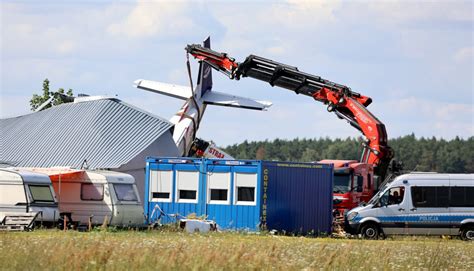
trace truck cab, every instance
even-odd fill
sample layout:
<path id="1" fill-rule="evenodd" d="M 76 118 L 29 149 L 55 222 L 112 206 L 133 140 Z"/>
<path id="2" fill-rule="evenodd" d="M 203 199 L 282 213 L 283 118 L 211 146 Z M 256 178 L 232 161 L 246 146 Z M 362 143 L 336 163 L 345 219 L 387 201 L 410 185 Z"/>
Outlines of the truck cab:
<path id="1" fill-rule="evenodd" d="M 338 212 L 340 214 L 344 214 L 349 210 L 356 207 L 363 202 L 368 202 L 372 197 L 376 189 L 374 181 L 374 170 L 372 164 L 362 163 L 355 160 L 322 160 L 318 163 L 330 164 L 334 164 L 334 181 L 333 185 L 334 207 Z"/>

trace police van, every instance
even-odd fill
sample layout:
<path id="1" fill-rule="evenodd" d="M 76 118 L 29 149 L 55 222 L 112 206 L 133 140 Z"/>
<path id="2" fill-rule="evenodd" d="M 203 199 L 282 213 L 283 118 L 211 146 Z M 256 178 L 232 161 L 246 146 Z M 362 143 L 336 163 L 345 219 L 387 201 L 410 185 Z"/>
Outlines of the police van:
<path id="1" fill-rule="evenodd" d="M 367 239 L 376 239 L 381 236 L 394 234 L 411 235 L 459 235 L 466 240 L 474 240 L 474 174 L 449 174 L 427 173 L 410 173 L 398 177 L 378 192 L 369 202 L 366 206 L 360 206 L 349 211 L 346 216 L 346 231 L 355 234 L 360 234 Z"/>

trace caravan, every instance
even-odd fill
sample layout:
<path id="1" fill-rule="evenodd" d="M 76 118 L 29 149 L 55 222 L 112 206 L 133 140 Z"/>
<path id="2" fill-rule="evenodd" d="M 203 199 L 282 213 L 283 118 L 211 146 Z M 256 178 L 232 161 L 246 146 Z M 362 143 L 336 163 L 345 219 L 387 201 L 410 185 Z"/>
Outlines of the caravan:
<path id="1" fill-rule="evenodd" d="M 58 205 L 56 197 L 48 175 L 24 170 L 10 169 L 0 169 L 0 223 L 4 218 L 10 214 L 33 213 L 38 213 L 36 221 L 46 224 L 53 224 L 59 219 Z"/>
<path id="2" fill-rule="evenodd" d="M 106 223 L 113 226 L 130 227 L 140 226 L 144 225 L 144 220 L 143 207 L 140 200 L 134 178 L 130 175 L 122 173 L 110 171 L 88 170 L 81 170 L 66 168 L 33 168 L 29 170 L 36 172 L 40 172 L 49 175 L 58 198 L 60 212 L 62 216 L 65 216 L 74 223 L 83 225 L 89 223 L 96 225 Z"/>
<path id="3" fill-rule="evenodd" d="M 355 208 L 348 212 L 346 218 L 346 230 L 352 233 L 360 234 L 366 238 L 375 239 L 381 234 L 402 234 L 443 235 L 459 235 L 466 240 L 474 240 L 474 174 L 448 174 L 426 173 L 412 173 L 399 176 L 390 183 L 369 201 L 368 205 Z"/>

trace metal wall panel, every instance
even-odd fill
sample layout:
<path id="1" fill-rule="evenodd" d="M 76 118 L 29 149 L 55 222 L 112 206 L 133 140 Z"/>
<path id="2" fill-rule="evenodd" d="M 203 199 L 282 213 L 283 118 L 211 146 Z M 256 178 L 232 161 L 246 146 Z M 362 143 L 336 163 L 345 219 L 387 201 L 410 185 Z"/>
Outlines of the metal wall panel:
<path id="1" fill-rule="evenodd" d="M 268 230 L 275 229 L 289 232 L 314 233 L 330 232 L 332 221 L 332 202 L 333 198 L 332 193 L 333 171 L 332 166 L 326 165 L 303 163 L 273 162 L 263 162 L 262 169 L 263 177 L 263 181 L 267 180 L 267 185 L 263 184 L 262 194 L 261 198 L 265 198 L 265 186 L 267 187 L 266 200 L 267 204 L 262 204 L 262 210 L 266 209 L 266 218 L 262 218 L 266 223 Z"/>

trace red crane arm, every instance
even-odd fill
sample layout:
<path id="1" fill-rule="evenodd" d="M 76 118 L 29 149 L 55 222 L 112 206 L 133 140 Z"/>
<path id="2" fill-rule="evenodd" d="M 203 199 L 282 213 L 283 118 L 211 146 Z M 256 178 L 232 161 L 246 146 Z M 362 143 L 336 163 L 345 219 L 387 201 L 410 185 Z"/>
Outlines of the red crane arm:
<path id="1" fill-rule="evenodd" d="M 385 127 L 366 107 L 372 102 L 371 98 L 352 91 L 349 87 L 336 83 L 330 81 L 317 76 L 299 71 L 298 68 L 253 55 L 248 56 L 243 63 L 238 63 L 232 58 L 225 53 L 220 53 L 207 48 L 203 48 L 200 44 L 186 46 L 186 51 L 198 59 L 207 63 L 217 70 L 222 72 L 232 79 L 238 80 L 242 77 L 250 77 L 267 82 L 272 86 L 277 86 L 291 90 L 298 94 L 310 96 L 316 100 L 328 105 L 328 111 L 333 112 L 340 118 L 347 121 L 364 135 L 367 141 L 364 146 L 364 150 L 361 158 L 361 162 L 373 164 L 377 175 L 384 177 L 389 163 L 393 156 L 393 150 L 388 146 L 387 139 L 387 135 Z"/>

